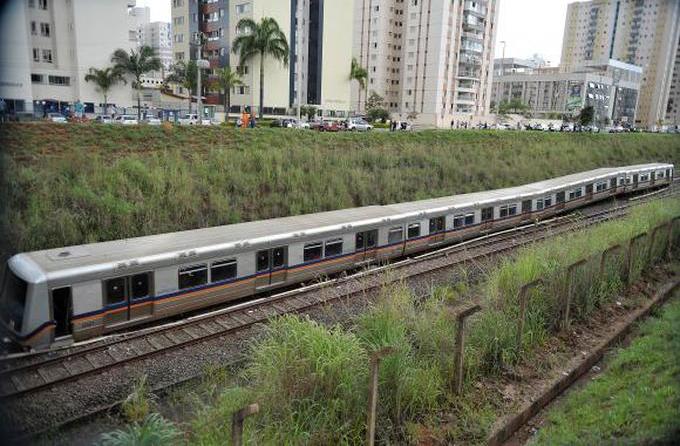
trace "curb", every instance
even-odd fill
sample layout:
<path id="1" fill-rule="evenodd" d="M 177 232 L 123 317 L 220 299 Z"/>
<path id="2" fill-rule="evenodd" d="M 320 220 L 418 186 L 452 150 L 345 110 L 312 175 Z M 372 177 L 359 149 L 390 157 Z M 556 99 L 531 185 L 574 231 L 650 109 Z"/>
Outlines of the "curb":
<path id="1" fill-rule="evenodd" d="M 595 364 L 601 360 L 605 352 L 627 335 L 636 323 L 649 315 L 652 310 L 666 302 L 671 296 L 673 292 L 680 284 L 680 278 L 676 277 L 663 285 L 645 305 L 630 316 L 628 322 L 606 340 L 601 343 L 578 365 L 567 371 L 559 378 L 555 379 L 549 387 L 531 403 L 526 405 L 516 414 L 508 419 L 501 427 L 497 429 L 488 437 L 487 442 L 488 446 L 498 446 L 507 440 L 542 409 L 574 383 L 577 379 L 590 370 Z"/>

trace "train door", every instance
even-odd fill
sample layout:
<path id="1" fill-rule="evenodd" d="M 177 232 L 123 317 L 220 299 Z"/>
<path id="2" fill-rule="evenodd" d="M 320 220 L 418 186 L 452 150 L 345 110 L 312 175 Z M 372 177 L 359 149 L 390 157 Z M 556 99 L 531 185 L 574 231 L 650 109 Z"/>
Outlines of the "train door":
<path id="1" fill-rule="evenodd" d="M 585 190 L 586 195 L 585 200 L 588 201 L 592 199 L 593 197 L 593 185 L 592 183 L 586 185 Z"/>
<path id="2" fill-rule="evenodd" d="M 639 176 L 638 174 L 634 174 L 633 177 L 633 188 L 637 188 L 638 186 Z"/>
<path id="3" fill-rule="evenodd" d="M 72 322 L 71 322 L 73 311 L 72 302 L 71 287 L 64 287 L 53 289 L 51 293 L 52 301 L 52 318 L 56 324 L 55 329 L 55 338 L 57 338 L 71 335 L 72 331 Z"/>
<path id="4" fill-rule="evenodd" d="M 650 184 L 653 185 L 655 184 L 656 180 L 656 171 L 652 171 L 650 175 Z"/>
<path id="5" fill-rule="evenodd" d="M 145 318 L 149 316 L 153 313 L 153 302 L 149 299 L 152 295 L 153 273 L 149 272 L 136 274 L 109 279 L 104 282 L 105 304 L 108 308 L 105 318 L 104 323 L 108 326 L 133 320 Z M 197 270 L 196 275 L 201 274 L 206 268 L 200 271 Z"/>
<path id="6" fill-rule="evenodd" d="M 429 220 L 429 235 L 430 233 L 429 242 L 430 245 L 441 243 L 445 237 L 445 216 L 441 216 L 437 217 L 434 217 Z"/>
<path id="7" fill-rule="evenodd" d="M 565 193 L 566 192 L 562 191 L 556 194 L 556 210 L 559 211 L 565 208 Z"/>
<path id="8" fill-rule="evenodd" d="M 376 252 L 378 237 L 378 229 L 374 230 L 370 230 L 356 233 L 355 239 L 356 245 L 356 253 L 362 253 L 357 259 L 358 261 L 375 259 L 377 253 Z"/>
<path id="9" fill-rule="evenodd" d="M 286 271 L 287 261 L 287 246 L 272 248 L 258 251 L 256 255 L 256 269 L 258 275 L 255 280 L 255 288 L 261 288 L 286 281 L 287 269 Z"/>
<path id="10" fill-rule="evenodd" d="M 524 200 L 523 202 L 522 200 L 521 211 L 521 221 L 529 220 L 531 219 L 532 209 L 532 200 Z"/>
<path id="11" fill-rule="evenodd" d="M 152 315 L 153 311 L 153 302 L 149 299 L 152 295 L 151 290 L 151 285 L 153 282 L 153 273 L 145 272 L 146 273 L 135 274 L 127 277 L 128 287 L 128 297 L 127 301 L 128 311 L 128 320 L 140 319 Z"/>

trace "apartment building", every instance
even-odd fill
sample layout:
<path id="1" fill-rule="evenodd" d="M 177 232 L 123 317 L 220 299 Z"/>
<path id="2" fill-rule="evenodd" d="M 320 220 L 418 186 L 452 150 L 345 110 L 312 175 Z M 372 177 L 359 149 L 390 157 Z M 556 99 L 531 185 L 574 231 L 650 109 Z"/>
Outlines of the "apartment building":
<path id="1" fill-rule="evenodd" d="M 492 71 L 493 50 L 498 14 L 498 0 L 355 0 L 354 29 L 354 56 L 368 72 L 367 88 L 362 92 L 355 82 L 352 89 L 352 102 L 359 111 L 365 111 L 366 97 L 375 92 L 384 98 L 384 104 L 394 118 L 412 120 L 424 126 L 449 127 L 452 121 L 476 121 L 489 113 Z"/>
<path id="2" fill-rule="evenodd" d="M 201 57 L 210 61 L 210 77 L 218 68 L 228 66 L 241 73 L 243 85 L 234 88 L 231 95 L 232 112 L 238 112 L 247 106 L 254 106 L 256 111 L 259 104 L 259 76 L 260 62 L 258 57 L 239 66 L 239 55 L 231 53 L 231 43 L 238 36 L 237 24 L 243 18 L 249 18 L 259 22 L 264 17 L 274 18 L 285 34 L 290 47 L 289 62 L 287 66 L 267 56 L 264 62 L 265 90 L 264 95 L 264 114 L 287 114 L 299 103 L 316 105 L 324 116 L 346 116 L 350 108 L 350 84 L 349 75 L 352 53 L 352 0 L 172 0 L 173 55 L 175 61 L 199 59 L 199 47 L 202 52 Z M 223 95 L 217 90 L 205 89 L 204 94 L 207 104 L 223 104 Z M 203 45 L 198 45 L 200 32 L 205 38 Z"/>
<path id="3" fill-rule="evenodd" d="M 613 124 L 630 126 L 634 121 L 643 72 L 640 67 L 613 60 L 600 62 L 590 62 L 578 67 L 572 67 L 569 71 L 556 67 L 533 68 L 527 67 L 520 71 L 496 75 L 493 80 L 492 103 L 499 104 L 516 100 L 528 106 L 533 117 L 546 118 L 567 116 L 576 117 L 583 107 L 590 106 L 594 107 L 594 119 L 596 124 L 602 127 Z"/>
<path id="4" fill-rule="evenodd" d="M 678 128 L 680 127 L 680 41 L 679 39 L 676 54 L 675 64 L 673 72 L 667 105 L 666 114 L 666 124 Z"/>
<path id="5" fill-rule="evenodd" d="M 129 9 L 135 6 L 134 0 L 108 0 L 104 2 L 84 0 L 11 0 L 3 3 L 0 18 L 0 95 L 15 113 L 41 116 L 44 110 L 54 111 L 67 107 L 78 100 L 84 103 L 86 112 L 93 112 L 103 101 L 101 93 L 97 92 L 94 84 L 85 82 L 84 77 L 90 67 L 102 68 L 110 65 L 110 57 L 117 48 L 128 50 L 135 47 L 136 33 Z M 109 95 L 109 103 L 129 107 L 134 103 L 130 87 L 121 85 L 112 89 Z"/>
<path id="6" fill-rule="evenodd" d="M 666 115 L 680 32 L 680 0 L 593 0 L 588 2 L 571 3 L 568 8 L 562 50 L 561 65 L 567 70 L 591 61 L 606 59 L 615 59 L 642 67 L 643 71 L 642 82 L 636 118 L 636 125 L 653 129 L 662 123 Z"/>

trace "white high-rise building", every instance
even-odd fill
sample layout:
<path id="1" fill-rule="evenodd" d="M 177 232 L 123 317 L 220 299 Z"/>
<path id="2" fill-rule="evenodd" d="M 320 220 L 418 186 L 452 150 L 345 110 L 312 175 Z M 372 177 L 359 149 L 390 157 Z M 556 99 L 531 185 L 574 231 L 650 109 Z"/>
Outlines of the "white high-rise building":
<path id="1" fill-rule="evenodd" d="M 133 18 L 137 31 L 137 47 L 148 46 L 153 49 L 157 57 L 159 57 L 165 70 L 169 69 L 173 62 L 172 47 L 172 32 L 170 23 L 158 21 L 151 22 L 150 17 L 150 7 L 136 7 L 131 9 L 130 14 Z"/>
<path id="2" fill-rule="evenodd" d="M 649 128 L 654 128 L 663 123 L 666 114 L 680 31 L 680 0 L 594 0 L 569 4 L 567 13 L 561 60 L 561 65 L 567 71 L 591 62 L 615 59 L 642 67 L 642 83 L 636 117 L 636 125 Z"/>
<path id="3" fill-rule="evenodd" d="M 100 69 L 111 66 L 110 58 L 113 52 L 120 48 L 128 51 L 136 46 L 136 30 L 128 10 L 136 5 L 134 0 L 112 0 L 102 1 L 80 0 L 8 0 L 2 4 L 0 16 L 0 95 L 10 107 L 10 111 L 19 114 L 33 114 L 41 116 L 45 110 L 55 111 L 66 107 L 78 100 L 84 103 L 86 112 L 94 112 L 103 102 L 103 97 L 94 84 L 83 79 L 91 66 Z M 130 85 L 118 85 L 109 92 L 108 103 L 120 106 L 131 106 L 134 102 Z"/>
<path id="4" fill-rule="evenodd" d="M 384 98 L 384 104 L 394 118 L 409 119 L 426 126 L 448 127 L 452 121 L 475 122 L 489 113 L 493 53 L 499 0 L 355 0 L 354 56 L 368 72 L 367 88 L 362 92 L 355 82 L 352 97 L 354 108 L 364 112 L 367 98 L 373 91 Z"/>

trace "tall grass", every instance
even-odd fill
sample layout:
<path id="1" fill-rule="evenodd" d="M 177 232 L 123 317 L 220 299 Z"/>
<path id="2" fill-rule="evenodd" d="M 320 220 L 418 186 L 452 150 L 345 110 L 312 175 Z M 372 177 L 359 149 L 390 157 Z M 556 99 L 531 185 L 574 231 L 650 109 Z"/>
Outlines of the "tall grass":
<path id="1" fill-rule="evenodd" d="M 2 186 L 7 234 L 5 250 L 23 251 L 290 215 L 373 204 L 384 204 L 515 185 L 597 167 L 656 161 L 680 162 L 680 139 L 671 135 L 565 135 L 561 134 L 427 131 L 411 133 L 325 134 L 269 129 L 251 131 L 223 128 L 129 128 L 89 125 L 31 125 L 13 124 L 0 126 L 2 144 Z"/>

